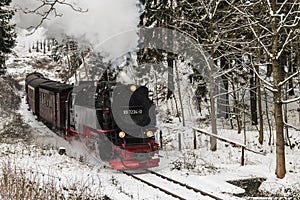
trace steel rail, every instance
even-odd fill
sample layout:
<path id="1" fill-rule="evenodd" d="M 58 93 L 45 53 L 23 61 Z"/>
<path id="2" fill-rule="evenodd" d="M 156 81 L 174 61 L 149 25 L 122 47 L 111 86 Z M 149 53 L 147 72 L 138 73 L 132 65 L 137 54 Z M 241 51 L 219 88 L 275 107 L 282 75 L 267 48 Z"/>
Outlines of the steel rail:
<path id="1" fill-rule="evenodd" d="M 148 171 L 150 173 L 155 175 L 161 178 L 174 183 L 186 188 L 190 190 L 192 190 L 201 194 L 204 196 L 207 196 L 217 200 L 222 200 L 222 198 L 220 198 L 214 195 L 199 189 L 193 187 L 186 184 L 170 178 L 156 172 L 151 170 L 145 170 Z"/>
<path id="2" fill-rule="evenodd" d="M 204 196 L 207 196 L 216 200 L 224 200 L 214 195 L 199 189 L 193 187 L 186 184 L 170 178 L 156 172 L 151 170 L 144 170 L 158 177 L 173 183 L 181 186 L 184 187 L 189 190 L 193 190 L 194 192 L 199 193 Z M 132 177 L 156 189 L 158 189 L 163 192 L 176 198 L 182 200 L 186 200 L 186 198 L 181 197 L 171 192 L 156 185 L 150 182 L 138 177 L 131 173 L 125 171 L 121 171 L 128 176 Z"/>
<path id="3" fill-rule="evenodd" d="M 152 183 L 138 177 L 133 174 L 123 171 L 123 173 L 127 175 L 128 176 L 133 177 L 133 178 L 138 180 L 156 189 L 158 189 L 166 194 L 170 195 L 178 199 L 182 200 L 186 200 L 186 198 L 181 197 L 173 193 L 158 186 Z"/>

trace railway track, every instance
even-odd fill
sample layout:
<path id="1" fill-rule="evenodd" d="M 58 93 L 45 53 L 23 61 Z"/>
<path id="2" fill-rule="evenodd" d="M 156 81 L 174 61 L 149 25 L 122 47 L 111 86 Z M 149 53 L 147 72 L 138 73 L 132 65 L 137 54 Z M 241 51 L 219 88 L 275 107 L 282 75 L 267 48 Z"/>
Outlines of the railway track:
<path id="1" fill-rule="evenodd" d="M 141 174 L 134 174 L 129 172 L 123 171 L 123 173 L 135 179 L 163 192 L 166 194 L 178 199 L 182 200 L 189 199 L 204 199 L 205 197 L 208 199 L 222 200 L 222 198 L 220 198 L 212 194 L 199 189 L 193 187 L 186 184 L 170 178 L 156 172 L 150 170 L 146 170 L 147 173 Z"/>

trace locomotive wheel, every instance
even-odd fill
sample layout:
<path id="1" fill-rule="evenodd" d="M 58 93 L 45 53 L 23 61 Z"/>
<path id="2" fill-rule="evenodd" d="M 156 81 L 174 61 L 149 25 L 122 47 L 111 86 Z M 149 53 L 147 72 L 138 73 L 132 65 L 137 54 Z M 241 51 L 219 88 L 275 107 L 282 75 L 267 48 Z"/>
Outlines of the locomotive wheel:
<path id="1" fill-rule="evenodd" d="M 113 153 L 112 149 L 112 145 L 111 141 L 110 141 L 107 139 L 101 139 L 98 145 L 99 155 L 102 161 L 110 161 L 112 159 Z"/>

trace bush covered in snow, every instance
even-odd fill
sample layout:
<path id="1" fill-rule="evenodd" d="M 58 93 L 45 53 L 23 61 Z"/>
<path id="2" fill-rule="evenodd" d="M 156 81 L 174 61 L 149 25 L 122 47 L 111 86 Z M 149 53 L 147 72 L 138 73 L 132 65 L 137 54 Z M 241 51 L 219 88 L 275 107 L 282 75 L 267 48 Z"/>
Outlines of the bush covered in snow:
<path id="1" fill-rule="evenodd" d="M 109 200 L 108 196 L 96 195 L 90 195 L 89 186 L 87 185 L 71 185 L 68 187 L 58 184 L 54 177 L 52 181 L 44 181 L 50 177 L 45 177 L 44 173 L 41 180 L 41 174 L 31 171 L 26 171 L 21 169 L 17 169 L 8 162 L 6 163 L 2 163 L 2 168 L 0 171 L 0 197 L 4 199 L 16 199 L 37 200 L 52 199 L 50 200 L 63 199 L 68 199 L 73 200 L 82 199 Z"/>

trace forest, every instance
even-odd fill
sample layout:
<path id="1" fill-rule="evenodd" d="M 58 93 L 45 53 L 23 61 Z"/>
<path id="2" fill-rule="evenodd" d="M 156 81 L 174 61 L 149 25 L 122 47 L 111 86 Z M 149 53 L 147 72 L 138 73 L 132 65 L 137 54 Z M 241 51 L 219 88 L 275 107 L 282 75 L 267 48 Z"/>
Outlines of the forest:
<path id="1" fill-rule="evenodd" d="M 278 178 L 283 178 L 286 172 L 285 165 L 285 142 L 288 138 L 288 129 L 300 130 L 297 124 L 289 123 L 292 110 L 297 112 L 300 118 L 300 96 L 299 92 L 300 76 L 300 56 L 299 52 L 300 40 L 299 36 L 300 26 L 300 1 L 274 0 L 248 1 L 233 1 L 224 0 L 209 1 L 201 0 L 181 1 L 155 0 L 153 1 L 142 1 L 145 10 L 141 15 L 140 27 L 162 27 L 178 31 L 189 36 L 195 42 L 207 51 L 218 69 L 210 74 L 211 77 L 222 76 L 225 93 L 226 114 L 225 118 L 230 121 L 236 120 L 236 132 L 241 133 L 243 125 L 243 112 L 246 112 L 251 124 L 256 125 L 259 133 L 258 142 L 262 144 L 264 139 L 264 130 L 275 128 L 276 140 L 276 173 Z M 139 53 L 141 59 L 151 59 L 158 60 L 167 59 L 169 68 L 173 69 L 177 57 L 168 52 L 162 52 L 155 50 Z M 213 120 L 217 114 L 211 109 L 212 132 L 217 133 Z M 214 97 L 210 94 L 210 102 L 214 106 Z M 289 105 L 296 102 L 299 107 Z M 192 63 L 192 65 L 197 67 L 197 63 Z M 272 104 L 270 108 L 267 103 Z"/>
<path id="2" fill-rule="evenodd" d="M 232 129 L 236 129 L 238 133 L 242 132 L 246 118 L 252 126 L 256 126 L 259 135 L 258 142 L 262 144 L 267 132 L 276 135 L 276 174 L 278 178 L 283 178 L 286 173 L 285 149 L 287 143 L 290 149 L 294 147 L 289 144 L 289 129 L 300 131 L 299 123 L 300 117 L 300 51 L 300 4 L 298 0 L 260 0 L 256 1 L 244 0 L 240 1 L 236 0 L 142 0 L 136 5 L 140 10 L 140 22 L 138 27 L 141 29 L 157 27 L 158 31 L 154 32 L 153 36 L 164 40 L 176 49 L 180 44 L 173 39 L 174 35 L 167 34 L 164 30 L 172 30 L 189 38 L 195 46 L 205 50 L 211 60 L 208 66 L 213 66 L 208 73 L 208 81 L 202 84 L 203 74 L 197 70 L 201 65 L 201 60 L 197 60 L 197 54 L 190 57 L 185 57 L 185 51 L 181 55 L 165 50 L 143 46 L 143 41 L 139 44 L 144 47 L 137 52 L 137 60 L 138 64 L 147 63 L 158 63 L 165 62 L 168 68 L 168 91 L 166 95 L 167 99 L 177 94 L 173 93 L 175 87 L 179 87 L 173 77 L 177 70 L 177 64 L 182 60 L 193 69 L 192 79 L 198 84 L 195 94 L 200 102 L 207 98 L 210 103 L 210 121 L 213 133 L 217 134 L 217 125 L 218 115 L 216 107 L 220 103 L 213 91 L 216 77 L 221 77 L 224 94 L 221 100 L 224 112 L 224 119 L 230 122 Z M 0 2 L 0 66 L 1 74 L 5 74 L 5 59 L 13 47 L 16 35 L 12 19 L 15 10 L 9 6 L 12 0 L 5 0 Z M 41 0 L 41 6 L 34 9 L 26 8 L 25 13 L 37 13 L 41 18 L 40 23 L 30 29 L 34 31 L 43 24 L 49 15 L 62 15 L 55 10 L 55 5 L 60 4 L 69 7 L 76 12 L 87 12 L 89 11 L 79 8 L 74 4 L 59 0 L 53 0 L 45 1 Z M 217 146 L 212 139 L 212 150 L 216 150 Z M 269 144 L 272 139 L 269 135 Z M 83 54 L 79 53 L 77 58 Z"/>

